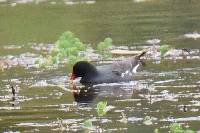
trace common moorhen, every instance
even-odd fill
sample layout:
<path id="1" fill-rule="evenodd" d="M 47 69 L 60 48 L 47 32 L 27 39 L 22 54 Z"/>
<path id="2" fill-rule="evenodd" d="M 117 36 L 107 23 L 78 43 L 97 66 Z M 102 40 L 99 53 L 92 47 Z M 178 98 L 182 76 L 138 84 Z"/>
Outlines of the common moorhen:
<path id="1" fill-rule="evenodd" d="M 114 62 L 113 64 L 99 66 L 95 67 L 95 66 L 86 61 L 80 61 L 76 63 L 73 67 L 73 71 L 70 80 L 74 80 L 79 77 L 81 77 L 80 83 L 84 85 L 91 85 L 103 83 L 111 83 L 120 82 L 129 81 L 132 79 L 132 75 L 134 72 L 135 74 L 138 67 L 139 67 L 140 61 L 140 57 L 144 55 L 145 53 L 144 51 L 143 53 L 137 56 L 126 59 L 126 60 Z"/>

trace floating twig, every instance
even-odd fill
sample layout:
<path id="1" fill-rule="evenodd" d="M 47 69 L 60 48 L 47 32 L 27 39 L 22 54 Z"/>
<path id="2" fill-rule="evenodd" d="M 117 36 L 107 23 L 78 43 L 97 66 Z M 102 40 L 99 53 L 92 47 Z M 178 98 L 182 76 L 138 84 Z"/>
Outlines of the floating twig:
<path id="1" fill-rule="evenodd" d="M 186 52 L 190 55 L 192 55 L 190 53 L 190 49 L 185 48 L 181 49 Z"/>
<path id="2" fill-rule="evenodd" d="M 16 91 L 14 87 L 12 86 L 14 85 L 11 85 L 12 93 L 13 97 L 17 96 L 16 95 Z"/>
<path id="3" fill-rule="evenodd" d="M 12 107 L 16 106 L 15 105 L 16 95 L 16 90 L 12 84 L 11 87 L 12 96 L 12 100 L 11 104 L 12 102 Z"/>
<path id="4" fill-rule="evenodd" d="M 187 106 L 185 104 L 183 107 L 183 111 L 186 112 L 187 112 Z"/>

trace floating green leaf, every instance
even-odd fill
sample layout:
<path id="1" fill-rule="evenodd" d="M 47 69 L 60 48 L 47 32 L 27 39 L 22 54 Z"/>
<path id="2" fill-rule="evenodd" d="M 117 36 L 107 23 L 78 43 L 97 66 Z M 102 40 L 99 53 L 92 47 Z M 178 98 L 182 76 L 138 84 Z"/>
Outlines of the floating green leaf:
<path id="1" fill-rule="evenodd" d="M 92 126 L 92 121 L 89 119 L 88 119 L 84 121 L 84 127 L 88 129 L 92 129 L 93 125 Z"/>
<path id="2" fill-rule="evenodd" d="M 98 116 L 104 116 L 106 114 L 106 110 L 107 102 L 105 101 L 100 101 L 99 103 L 98 101 L 97 108 L 97 112 Z"/>
<path id="3" fill-rule="evenodd" d="M 110 46 L 112 46 L 112 39 L 108 37 L 104 39 L 104 41 L 97 44 L 97 52 L 103 56 L 103 58 L 107 59 L 108 58 L 112 57 L 111 53 L 108 52 Z"/>
<path id="4" fill-rule="evenodd" d="M 185 130 L 184 133 L 196 133 L 192 130 Z"/>
<path id="5" fill-rule="evenodd" d="M 35 60 L 34 64 L 35 63 L 36 64 L 40 64 L 40 60 L 39 59 Z"/>
<path id="6" fill-rule="evenodd" d="M 143 119 L 143 124 L 146 125 L 152 125 L 153 124 L 152 120 L 150 116 L 145 116 L 144 121 Z"/>
<path id="7" fill-rule="evenodd" d="M 170 124 L 169 128 L 170 126 L 170 131 L 173 133 L 178 133 L 183 131 L 181 130 L 183 130 L 181 125 L 178 123 L 174 123 Z"/>
<path id="8" fill-rule="evenodd" d="M 174 123 L 170 124 L 169 128 L 170 126 L 170 132 L 173 133 L 194 133 L 194 131 L 190 130 L 186 129 L 188 130 L 184 130 L 182 126 L 180 125 L 182 124 L 177 123 Z"/>
<path id="9" fill-rule="evenodd" d="M 156 128 L 154 131 L 154 133 L 159 133 L 159 129 Z"/>
<path id="10" fill-rule="evenodd" d="M 170 49 L 170 46 L 168 45 L 161 45 L 160 47 L 161 57 L 163 57 L 166 52 Z"/>

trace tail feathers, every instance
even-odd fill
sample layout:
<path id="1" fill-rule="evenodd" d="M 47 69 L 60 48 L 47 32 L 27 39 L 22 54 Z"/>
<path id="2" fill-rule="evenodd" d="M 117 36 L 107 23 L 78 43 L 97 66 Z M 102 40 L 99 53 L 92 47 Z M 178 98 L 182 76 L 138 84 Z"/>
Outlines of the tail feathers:
<path id="1" fill-rule="evenodd" d="M 140 54 L 136 56 L 139 58 L 139 59 L 146 54 L 146 51 L 144 51 Z"/>
<path id="2" fill-rule="evenodd" d="M 139 63 L 141 63 L 142 66 L 145 66 L 146 65 L 144 61 L 139 58 L 143 57 L 146 53 L 146 51 L 143 51 L 143 52 L 135 57 L 138 59 Z"/>

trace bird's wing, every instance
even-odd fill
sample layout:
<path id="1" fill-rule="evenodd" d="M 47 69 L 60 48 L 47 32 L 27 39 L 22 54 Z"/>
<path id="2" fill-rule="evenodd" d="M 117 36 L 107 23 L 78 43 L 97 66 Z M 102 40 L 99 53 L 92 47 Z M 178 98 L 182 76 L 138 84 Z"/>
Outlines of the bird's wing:
<path id="1" fill-rule="evenodd" d="M 112 72 L 116 74 L 117 75 L 123 76 L 121 75 L 128 72 L 131 70 L 132 66 L 131 62 L 129 60 L 125 60 L 123 61 L 119 61 L 112 64 Z"/>
<path id="2" fill-rule="evenodd" d="M 114 68 L 113 64 L 108 64 L 110 65 L 105 65 L 99 66 L 97 67 L 98 73 L 99 71 L 101 75 L 107 75 L 108 77 L 113 76 L 121 76 L 122 72 L 123 71 L 119 69 L 118 70 L 116 65 Z"/>

